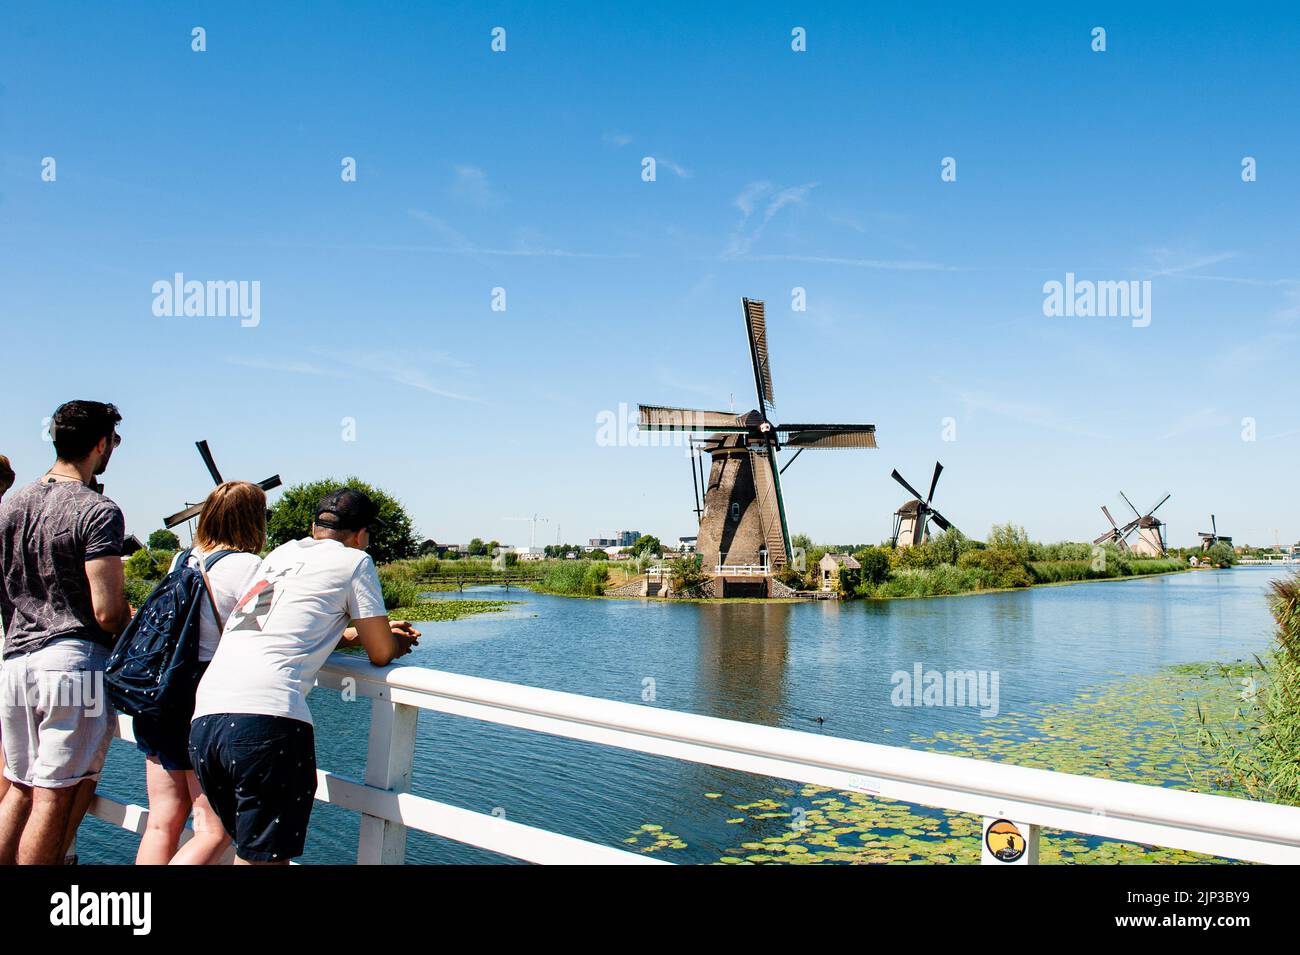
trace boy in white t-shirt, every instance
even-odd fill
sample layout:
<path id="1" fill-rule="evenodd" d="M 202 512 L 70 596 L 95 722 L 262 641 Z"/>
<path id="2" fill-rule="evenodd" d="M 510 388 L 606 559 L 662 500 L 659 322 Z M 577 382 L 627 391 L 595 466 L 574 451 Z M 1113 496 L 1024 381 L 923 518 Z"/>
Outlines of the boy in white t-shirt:
<path id="1" fill-rule="evenodd" d="M 364 493 L 343 487 L 320 499 L 310 538 L 283 544 L 266 556 L 250 587 L 227 620 L 220 643 L 198 689 L 190 740 L 191 759 L 202 789 L 235 844 L 237 862 L 283 864 L 302 853 L 316 785 L 314 738 L 311 715 L 305 699 L 327 657 L 342 642 L 361 642 L 373 664 L 383 666 L 410 651 L 420 635 L 408 622 L 387 619 L 375 565 L 366 552 L 370 526 L 381 526 L 376 505 Z"/>

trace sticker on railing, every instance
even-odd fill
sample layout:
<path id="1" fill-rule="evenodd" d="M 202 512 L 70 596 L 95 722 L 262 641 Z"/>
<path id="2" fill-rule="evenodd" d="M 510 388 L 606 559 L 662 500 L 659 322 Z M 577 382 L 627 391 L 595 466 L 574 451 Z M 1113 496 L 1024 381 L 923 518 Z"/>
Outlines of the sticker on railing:
<path id="1" fill-rule="evenodd" d="M 1009 864 L 1018 865 L 1037 864 L 1037 834 L 1033 826 L 1001 818 L 984 817 L 981 860 L 981 864 Z"/>

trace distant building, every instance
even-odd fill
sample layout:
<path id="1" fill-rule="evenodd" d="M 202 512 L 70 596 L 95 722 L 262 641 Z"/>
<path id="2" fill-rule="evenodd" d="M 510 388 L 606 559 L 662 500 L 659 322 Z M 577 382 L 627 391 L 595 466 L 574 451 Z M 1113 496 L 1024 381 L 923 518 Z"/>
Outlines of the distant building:
<path id="1" fill-rule="evenodd" d="M 520 560 L 542 560 L 545 556 L 545 548 L 541 547 L 528 546 L 514 547 L 514 552 Z"/>
<path id="2" fill-rule="evenodd" d="M 821 582 L 821 590 L 827 592 L 834 590 L 838 581 L 839 573 L 842 568 L 855 569 L 860 569 L 860 563 L 851 555 L 839 553 L 826 553 L 819 563 Z"/>
<path id="3" fill-rule="evenodd" d="M 619 541 L 615 538 L 591 538 L 588 545 L 585 549 L 589 551 L 595 549 L 603 549 L 609 547 L 614 547 L 619 546 Z"/>
<path id="4" fill-rule="evenodd" d="M 642 535 L 641 531 L 623 530 L 618 532 L 616 544 L 624 547 L 633 545 Z"/>
<path id="5" fill-rule="evenodd" d="M 698 536 L 684 536 L 678 538 L 678 549 L 680 553 L 695 553 Z"/>

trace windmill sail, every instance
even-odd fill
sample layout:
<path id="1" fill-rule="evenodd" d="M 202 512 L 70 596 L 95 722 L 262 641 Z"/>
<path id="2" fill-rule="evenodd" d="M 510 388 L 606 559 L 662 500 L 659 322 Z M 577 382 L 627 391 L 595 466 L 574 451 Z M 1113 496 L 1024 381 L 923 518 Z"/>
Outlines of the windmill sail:
<path id="1" fill-rule="evenodd" d="M 765 410 L 766 405 L 774 404 L 774 394 L 767 346 L 764 302 L 745 298 L 743 304 L 760 408 Z"/>
<path id="2" fill-rule="evenodd" d="M 658 406 L 639 405 L 639 428 L 647 430 L 676 431 L 701 431 L 731 433 L 744 433 L 748 431 L 748 416 L 725 412 Z"/>
<path id="3" fill-rule="evenodd" d="M 826 424 L 804 425 L 782 425 L 776 429 L 783 447 L 814 450 L 823 449 L 873 449 L 877 447 L 874 425 Z"/>

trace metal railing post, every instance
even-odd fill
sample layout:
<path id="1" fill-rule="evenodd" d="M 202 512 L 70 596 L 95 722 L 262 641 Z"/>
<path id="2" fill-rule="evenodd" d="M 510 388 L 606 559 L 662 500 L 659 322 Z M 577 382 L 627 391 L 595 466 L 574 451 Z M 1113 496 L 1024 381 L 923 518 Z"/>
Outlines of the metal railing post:
<path id="1" fill-rule="evenodd" d="M 373 699 L 365 774 L 365 785 L 395 792 L 409 792 L 411 783 L 415 738 L 419 710 L 415 706 L 393 703 L 386 695 Z M 361 813 L 357 864 L 401 865 L 405 862 L 406 829 L 404 825 Z"/>

